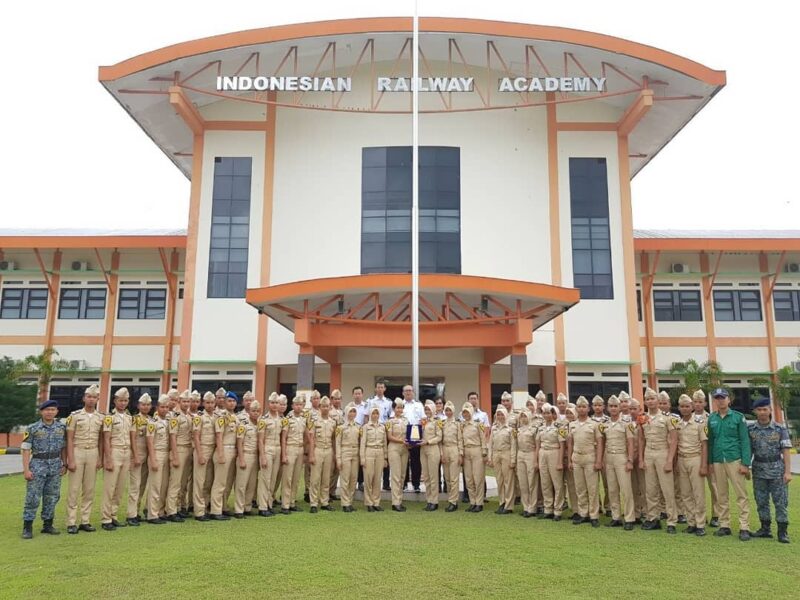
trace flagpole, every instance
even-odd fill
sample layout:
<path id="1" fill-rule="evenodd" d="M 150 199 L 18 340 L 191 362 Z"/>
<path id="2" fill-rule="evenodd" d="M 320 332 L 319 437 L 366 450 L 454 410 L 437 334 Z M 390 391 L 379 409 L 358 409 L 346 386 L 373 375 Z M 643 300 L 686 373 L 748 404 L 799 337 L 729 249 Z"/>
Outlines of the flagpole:
<path id="1" fill-rule="evenodd" d="M 411 314 L 412 334 L 412 384 L 418 398 L 420 393 L 419 386 L 419 220 L 418 213 L 419 191 L 419 149 L 418 145 L 419 93 L 418 87 L 419 71 L 419 29 L 418 0 L 414 0 L 412 63 L 412 199 L 411 222 L 412 274 Z"/>

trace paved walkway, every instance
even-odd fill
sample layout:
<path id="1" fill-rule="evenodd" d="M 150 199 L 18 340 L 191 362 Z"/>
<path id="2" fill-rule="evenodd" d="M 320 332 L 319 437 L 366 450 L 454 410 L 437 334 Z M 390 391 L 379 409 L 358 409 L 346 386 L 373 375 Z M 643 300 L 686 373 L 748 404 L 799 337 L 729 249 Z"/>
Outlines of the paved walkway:
<path id="1" fill-rule="evenodd" d="M 18 474 L 22 472 L 22 459 L 21 455 L 0 455 L 0 476 L 3 476 L 13 474 Z"/>
<path id="2" fill-rule="evenodd" d="M 792 474 L 800 475 L 800 454 L 795 454 L 791 456 L 791 468 Z"/>

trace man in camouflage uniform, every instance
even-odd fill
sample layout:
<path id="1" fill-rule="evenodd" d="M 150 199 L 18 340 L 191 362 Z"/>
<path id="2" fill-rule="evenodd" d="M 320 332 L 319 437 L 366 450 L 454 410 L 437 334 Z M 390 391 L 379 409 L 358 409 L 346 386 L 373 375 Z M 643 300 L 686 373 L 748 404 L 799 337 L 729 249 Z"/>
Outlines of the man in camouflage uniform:
<path id="1" fill-rule="evenodd" d="M 789 543 L 788 532 L 788 483 L 792 480 L 790 457 L 791 442 L 787 428 L 771 419 L 769 398 L 756 401 L 752 406 L 758 420 L 748 425 L 753 455 L 752 470 L 754 494 L 761 524 L 761 528 L 752 535 L 757 538 L 772 538 L 769 500 L 771 494 L 775 507 L 775 513 L 778 532 L 778 542 Z"/>
<path id="2" fill-rule="evenodd" d="M 46 400 L 39 407 L 41 420 L 29 426 L 24 435 L 21 445 L 24 477 L 27 482 L 23 519 L 23 539 L 33 538 L 32 526 L 36 511 L 41 500 L 42 504 L 41 514 L 43 522 L 42 533 L 56 535 L 61 533 L 52 526 L 56 504 L 60 497 L 60 478 L 66 471 L 66 427 L 56 419 L 59 404 L 54 400 Z"/>

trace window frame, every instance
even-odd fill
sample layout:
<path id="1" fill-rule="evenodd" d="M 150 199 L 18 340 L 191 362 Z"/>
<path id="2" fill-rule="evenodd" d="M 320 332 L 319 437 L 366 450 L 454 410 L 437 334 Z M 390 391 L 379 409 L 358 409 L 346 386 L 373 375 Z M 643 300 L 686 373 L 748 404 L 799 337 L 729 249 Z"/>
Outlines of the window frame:
<path id="1" fill-rule="evenodd" d="M 713 296 L 712 298 L 715 321 L 724 322 L 758 322 L 763 321 L 763 310 L 760 290 L 755 289 L 751 290 L 745 289 L 727 289 L 725 290 L 713 290 Z M 744 314 L 753 313 L 756 309 L 758 318 L 743 318 Z M 752 306 L 743 308 L 743 302 Z M 748 296 L 750 297 L 743 300 L 743 296 Z M 757 307 L 752 307 L 753 303 L 757 304 Z M 730 313 L 729 318 L 727 313 Z"/>
<path id="2" fill-rule="evenodd" d="M 166 318 L 167 293 L 167 288 L 153 287 L 125 287 L 119 289 L 119 296 L 117 308 L 117 319 L 122 320 L 162 320 Z M 123 302 L 133 302 L 135 299 L 136 305 L 123 307 Z M 153 296 L 163 295 L 163 298 L 157 298 Z M 135 310 L 135 316 L 131 315 Z"/>
<path id="3" fill-rule="evenodd" d="M 59 320 L 100 320 L 105 318 L 107 298 L 107 292 L 105 288 L 97 287 L 62 287 L 59 294 L 58 317 Z M 64 315 L 66 310 L 74 311 L 74 316 Z M 77 293 L 77 298 L 65 298 L 70 294 Z M 76 302 L 75 306 L 67 305 L 65 309 L 65 300 L 71 304 Z M 100 296 L 102 296 L 102 307 L 98 301 Z M 99 306 L 92 306 L 95 302 Z"/>
<path id="4" fill-rule="evenodd" d="M 786 322 L 800 321 L 800 290 L 774 290 L 772 295 L 775 321 Z M 788 305 L 788 307 L 779 307 L 779 303 Z M 785 300 L 782 296 L 786 296 Z"/>
<path id="5" fill-rule="evenodd" d="M 660 290 L 653 290 L 653 313 L 654 321 L 661 322 L 703 322 L 702 299 L 699 290 L 686 290 L 662 289 Z M 660 302 L 665 304 L 667 294 L 670 298 L 669 309 L 664 305 L 660 307 L 658 306 Z M 697 318 L 687 318 L 686 313 L 696 310 Z M 696 302 L 696 309 L 689 305 Z M 688 299 L 691 295 L 695 298 L 691 301 Z M 666 318 L 668 310 L 670 313 L 670 318 Z"/>
<path id="6" fill-rule="evenodd" d="M 46 320 L 49 300 L 49 290 L 44 287 L 26 287 L 12 286 L 10 287 L 3 287 L 0 293 L 0 319 L 15 320 Z M 9 292 L 13 294 L 19 292 L 18 298 L 9 298 Z M 17 314 L 6 315 L 7 311 L 12 311 Z M 33 314 L 35 310 L 37 314 Z"/>

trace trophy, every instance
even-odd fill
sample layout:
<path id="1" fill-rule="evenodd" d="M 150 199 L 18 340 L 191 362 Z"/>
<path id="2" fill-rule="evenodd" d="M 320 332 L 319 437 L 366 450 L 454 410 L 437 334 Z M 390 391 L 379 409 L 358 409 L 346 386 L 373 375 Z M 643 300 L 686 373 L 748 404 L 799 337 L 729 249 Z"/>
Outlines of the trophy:
<path id="1" fill-rule="evenodd" d="M 421 444 L 422 440 L 422 429 L 421 425 L 410 425 L 410 423 L 407 427 L 406 436 L 406 441 L 409 445 L 413 446 L 417 446 Z"/>

